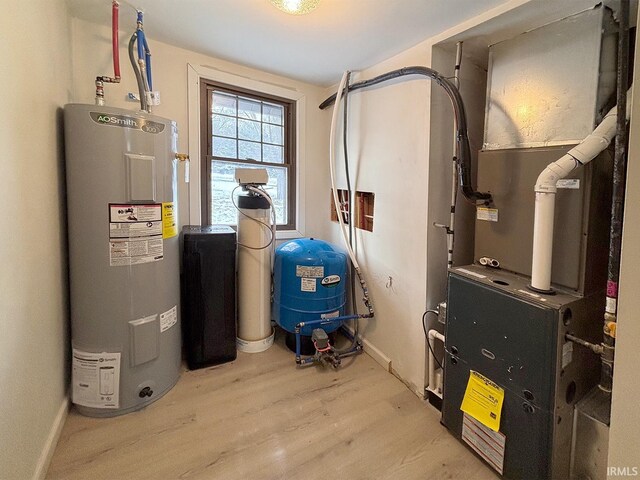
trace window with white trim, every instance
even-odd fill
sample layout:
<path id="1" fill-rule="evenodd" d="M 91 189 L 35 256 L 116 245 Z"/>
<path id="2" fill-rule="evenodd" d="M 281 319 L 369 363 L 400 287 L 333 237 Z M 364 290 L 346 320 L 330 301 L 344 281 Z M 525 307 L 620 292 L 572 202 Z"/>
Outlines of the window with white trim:
<path id="1" fill-rule="evenodd" d="M 274 200 L 278 230 L 296 230 L 295 119 L 295 101 L 201 79 L 201 169 L 202 215 L 203 223 L 236 225 L 237 213 L 231 198 L 233 190 L 237 185 L 234 174 L 236 168 L 266 168 L 269 175 L 269 182 L 266 189 Z"/>

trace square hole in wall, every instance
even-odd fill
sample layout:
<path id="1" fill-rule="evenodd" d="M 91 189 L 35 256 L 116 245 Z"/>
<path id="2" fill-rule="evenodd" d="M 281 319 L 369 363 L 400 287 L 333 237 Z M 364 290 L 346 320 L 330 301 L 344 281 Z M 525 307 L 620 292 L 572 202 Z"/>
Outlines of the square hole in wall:
<path id="1" fill-rule="evenodd" d="M 374 213 L 374 207 L 375 195 L 371 192 L 363 192 L 357 191 L 355 200 L 356 218 L 355 227 L 371 232 L 373 231 Z"/>
<path id="2" fill-rule="evenodd" d="M 338 188 L 337 192 L 340 205 L 340 211 L 342 214 L 343 221 L 345 224 L 349 224 L 350 210 L 350 203 L 347 190 L 339 189 Z M 333 189 L 331 191 L 331 221 L 338 222 L 337 210 L 335 204 Z"/>

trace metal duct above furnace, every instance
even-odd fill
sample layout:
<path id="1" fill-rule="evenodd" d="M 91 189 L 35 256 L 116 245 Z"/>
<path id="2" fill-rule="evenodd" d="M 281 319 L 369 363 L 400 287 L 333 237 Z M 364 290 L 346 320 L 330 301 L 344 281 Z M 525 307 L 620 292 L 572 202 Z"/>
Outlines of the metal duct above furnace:
<path id="1" fill-rule="evenodd" d="M 485 150 L 577 144 L 591 132 L 606 112 L 615 102 L 617 29 L 610 10 L 605 7 L 598 7 L 552 23 L 490 46 L 484 141 Z"/>
<path id="2" fill-rule="evenodd" d="M 616 27 L 610 9 L 598 7 L 552 23 L 491 46 L 490 50 L 485 125 L 484 148 L 478 156 L 477 188 L 492 194 L 493 204 L 477 211 L 475 246 L 475 258 L 486 256 L 497 259 L 503 269 L 530 276 L 531 272 L 534 214 L 534 188 L 537 178 L 544 169 L 589 135 L 615 101 L 616 61 Z M 558 183 L 558 199 L 555 211 L 552 283 L 583 295 L 602 288 L 605 283 L 609 224 L 608 215 L 597 215 L 609 209 L 611 194 L 612 156 L 607 150 L 585 168 L 579 169 Z"/>

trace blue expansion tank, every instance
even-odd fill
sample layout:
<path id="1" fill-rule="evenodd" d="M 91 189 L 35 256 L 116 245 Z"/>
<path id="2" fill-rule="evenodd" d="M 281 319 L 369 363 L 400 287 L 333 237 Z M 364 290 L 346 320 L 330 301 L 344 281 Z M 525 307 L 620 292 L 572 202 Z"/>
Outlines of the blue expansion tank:
<path id="1" fill-rule="evenodd" d="M 348 257 L 340 248 L 321 240 L 303 238 L 286 242 L 276 249 L 273 281 L 274 287 L 272 310 L 272 317 L 284 330 L 293 333 L 297 324 L 304 321 L 334 318 L 345 314 Z M 341 321 L 333 321 L 321 326 L 328 334 L 336 330 L 341 326 Z M 301 331 L 302 335 L 310 336 L 317 325 L 304 327 Z"/>

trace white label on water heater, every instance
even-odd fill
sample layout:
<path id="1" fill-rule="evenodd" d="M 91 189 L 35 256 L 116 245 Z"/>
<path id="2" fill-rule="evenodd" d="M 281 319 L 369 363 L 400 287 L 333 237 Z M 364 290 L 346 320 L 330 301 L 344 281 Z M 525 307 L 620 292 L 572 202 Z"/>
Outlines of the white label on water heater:
<path id="1" fill-rule="evenodd" d="M 158 261 L 163 259 L 163 237 L 162 204 L 148 204 L 144 205 L 126 204 L 109 204 L 109 252 L 110 266 L 130 266 Z"/>
<path id="2" fill-rule="evenodd" d="M 145 240 L 134 240 L 130 241 L 124 240 L 111 240 L 109 243 L 109 250 L 110 266 L 127 266 L 148 263 L 158 261 L 163 259 L 163 242 L 162 235 Z"/>
<path id="3" fill-rule="evenodd" d="M 317 280 L 314 278 L 308 278 L 305 277 L 301 278 L 301 291 L 306 292 L 316 292 Z"/>
<path id="4" fill-rule="evenodd" d="M 175 306 L 169 310 L 165 312 L 160 314 L 160 331 L 163 332 L 167 330 L 177 323 L 177 306 Z"/>
<path id="5" fill-rule="evenodd" d="M 72 402 L 78 405 L 95 408 L 119 409 L 119 389 L 121 353 L 94 353 L 82 351 L 74 348 L 72 363 Z"/>

